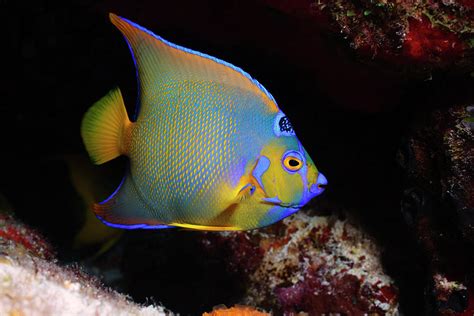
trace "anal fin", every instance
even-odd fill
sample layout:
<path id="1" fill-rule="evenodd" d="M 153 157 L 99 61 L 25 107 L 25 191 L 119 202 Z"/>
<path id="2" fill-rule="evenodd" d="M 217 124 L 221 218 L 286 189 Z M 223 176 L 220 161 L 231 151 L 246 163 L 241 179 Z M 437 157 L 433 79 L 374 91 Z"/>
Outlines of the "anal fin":
<path id="1" fill-rule="evenodd" d="M 123 229 L 157 229 L 170 228 L 170 226 L 163 223 L 154 217 L 152 212 L 147 204 L 141 197 L 129 172 L 122 181 L 122 182 L 113 194 L 105 200 L 99 203 L 94 204 L 92 207 L 96 217 L 106 225 L 111 227 Z"/>

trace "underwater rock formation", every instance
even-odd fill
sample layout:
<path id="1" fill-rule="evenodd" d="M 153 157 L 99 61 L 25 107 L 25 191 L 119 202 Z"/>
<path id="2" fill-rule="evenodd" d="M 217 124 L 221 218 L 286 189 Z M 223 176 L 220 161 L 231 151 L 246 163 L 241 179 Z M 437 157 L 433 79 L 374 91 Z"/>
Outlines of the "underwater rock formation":
<path id="1" fill-rule="evenodd" d="M 225 257 L 229 270 L 241 276 L 247 289 L 243 303 L 264 308 L 277 313 L 293 313 L 304 312 L 314 315 L 333 313 L 354 314 L 374 313 L 392 315 L 398 313 L 398 297 L 397 290 L 390 277 L 383 272 L 379 258 L 379 251 L 372 241 L 348 222 L 326 217 L 309 216 L 302 212 L 298 213 L 266 229 L 241 232 L 207 233 L 202 242 L 209 253 L 221 257 Z"/>
<path id="2" fill-rule="evenodd" d="M 459 105 L 419 114 L 399 153 L 399 161 L 405 172 L 405 189 L 401 209 L 406 222 L 412 229 L 413 234 L 424 252 L 428 271 L 427 279 L 430 280 L 426 286 L 428 297 L 428 310 L 434 310 L 442 314 L 461 313 L 472 314 L 474 310 L 474 255 L 472 251 L 474 244 L 474 142 L 472 124 L 472 106 Z"/>
<path id="3" fill-rule="evenodd" d="M 385 0 L 369 1 L 323 0 L 315 1 L 303 0 L 292 2 L 277 0 L 265 0 L 264 2 L 290 14 L 309 15 L 321 26 L 336 33 L 342 33 L 356 51 L 371 58 L 377 58 L 396 64 L 417 64 L 434 68 L 443 68 L 455 66 L 458 70 L 465 72 L 473 68 L 474 44 L 474 5 L 472 1 L 443 1 L 439 0 L 425 1 L 399 1 Z"/>
<path id="4" fill-rule="evenodd" d="M 15 220 L 13 216 L 0 212 L 0 315 L 125 315 L 166 315 L 164 308 L 157 306 L 141 306 L 133 303 L 124 296 L 100 286 L 97 281 L 84 273 L 76 266 L 66 268 L 58 266 L 51 246 L 37 232 Z"/>

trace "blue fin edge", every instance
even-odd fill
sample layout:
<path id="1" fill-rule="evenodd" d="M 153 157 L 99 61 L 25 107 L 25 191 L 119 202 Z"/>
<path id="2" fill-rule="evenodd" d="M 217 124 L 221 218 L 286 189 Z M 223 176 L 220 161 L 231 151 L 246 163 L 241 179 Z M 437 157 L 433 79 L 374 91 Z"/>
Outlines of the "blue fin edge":
<path id="1" fill-rule="evenodd" d="M 96 215 L 97 218 L 104 224 L 108 226 L 113 228 L 128 229 L 130 230 L 135 229 L 160 229 L 171 228 L 174 226 L 163 225 L 159 225 L 137 224 L 130 224 L 132 225 L 120 224 L 112 223 L 107 221 L 100 216 Z M 108 197 L 104 200 L 98 203 L 100 205 L 104 204 L 111 200 L 119 191 L 123 184 L 125 180 L 126 176 L 124 176 L 115 191 Z"/>
<path id="2" fill-rule="evenodd" d="M 275 104 L 277 104 L 274 98 L 266 89 L 266 88 L 255 79 L 253 78 L 246 72 L 240 68 L 233 65 L 227 62 L 212 56 L 172 43 L 166 40 L 143 27 L 123 17 L 117 16 L 122 19 L 128 23 L 152 36 L 167 45 L 173 48 L 184 51 L 188 53 L 212 60 L 213 61 L 219 63 L 232 69 L 238 72 L 247 78 L 253 83 L 262 91 L 264 92 L 266 96 L 270 98 Z M 137 79 L 138 77 L 138 70 L 136 60 L 131 47 L 127 39 L 125 38 L 129 47 L 131 51 L 137 73 Z"/>
<path id="3" fill-rule="evenodd" d="M 113 193 L 109 195 L 106 199 L 98 203 L 100 205 L 102 205 L 106 203 L 112 199 L 119 191 L 123 184 L 125 180 L 126 176 L 124 176 L 121 181 L 117 188 L 115 189 Z"/>
<path id="4" fill-rule="evenodd" d="M 135 229 L 160 229 L 173 228 L 173 226 L 163 225 L 158 225 L 138 224 L 133 224 L 129 225 L 123 224 L 118 224 L 112 223 L 107 221 L 101 217 L 96 215 L 97 218 L 104 224 L 110 227 L 115 228 L 132 230 Z"/>

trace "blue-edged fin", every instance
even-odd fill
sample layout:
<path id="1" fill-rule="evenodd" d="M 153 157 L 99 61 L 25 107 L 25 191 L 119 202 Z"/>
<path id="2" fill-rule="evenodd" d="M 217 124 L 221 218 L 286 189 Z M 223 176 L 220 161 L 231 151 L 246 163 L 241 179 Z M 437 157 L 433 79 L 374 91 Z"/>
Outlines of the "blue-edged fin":
<path id="1" fill-rule="evenodd" d="M 81 135 L 86 148 L 92 161 L 96 164 L 101 164 L 127 153 L 130 135 L 130 131 L 132 124 L 129 119 L 120 90 L 116 87 L 91 107 L 84 116 L 81 127 Z"/>
<path id="2" fill-rule="evenodd" d="M 110 197 L 103 201 L 93 205 L 93 210 L 98 219 L 110 227 L 125 229 L 157 229 L 168 228 L 169 226 L 159 222 L 153 212 L 141 197 L 133 179 L 128 171 L 127 174 L 118 188 Z"/>
<path id="3" fill-rule="evenodd" d="M 109 16 L 111 21 L 123 34 L 131 50 L 137 70 L 141 97 L 141 105 L 140 114 L 147 111 L 146 107 L 156 103 L 152 102 L 162 93 L 167 93 L 166 88 L 170 83 L 186 81 L 190 82 L 203 81 L 209 81 L 224 86 L 228 86 L 241 89 L 261 99 L 266 106 L 272 111 L 279 111 L 276 102 L 269 92 L 259 83 L 243 70 L 217 58 L 173 44 L 156 35 L 142 27 L 126 19 L 111 13 Z"/>

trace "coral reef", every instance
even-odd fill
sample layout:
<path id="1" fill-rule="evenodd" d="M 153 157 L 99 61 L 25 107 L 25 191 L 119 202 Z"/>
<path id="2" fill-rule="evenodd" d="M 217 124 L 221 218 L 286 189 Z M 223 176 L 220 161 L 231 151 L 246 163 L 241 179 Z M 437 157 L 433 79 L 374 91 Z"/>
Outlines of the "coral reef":
<path id="1" fill-rule="evenodd" d="M 412 132 L 408 137 L 399 156 L 400 163 L 405 169 L 407 177 L 407 183 L 431 196 L 438 201 L 443 208 L 439 210 L 431 210 L 431 212 L 449 214 L 450 220 L 443 224 L 450 224 L 461 233 L 464 238 L 474 244 L 474 173 L 472 167 L 474 163 L 474 139 L 471 126 L 472 114 L 468 111 L 469 107 L 465 105 L 461 105 L 441 110 L 436 110 L 431 113 L 421 114 Z M 410 222 L 416 219 L 417 213 L 413 214 L 406 212 Z"/>
<path id="2" fill-rule="evenodd" d="M 352 314 L 375 313 L 390 315 L 396 314 L 398 310 L 397 297 L 397 290 L 391 279 L 383 271 L 380 263 L 378 250 L 371 240 L 348 222 L 325 217 L 314 217 L 300 212 L 265 230 L 257 230 L 245 232 L 207 233 L 202 242 L 209 253 L 227 258 L 228 269 L 234 273 L 239 274 L 246 284 L 247 289 L 243 303 L 255 306 L 259 306 L 277 313 L 292 313 L 305 312 L 311 315 L 333 313 Z"/>
<path id="3" fill-rule="evenodd" d="M 443 1 L 439 0 L 421 1 L 366 0 L 357 2 L 344 0 L 330 1 L 323 0 L 313 1 L 302 0 L 295 3 L 277 0 L 266 0 L 265 3 L 291 14 L 313 14 L 313 18 L 323 28 L 342 33 L 356 51 L 371 58 L 377 58 L 397 64 L 420 64 L 434 68 L 456 67 L 460 71 L 469 71 L 474 65 L 472 61 L 474 50 L 474 6 L 471 1 Z"/>
<path id="4" fill-rule="evenodd" d="M 57 264 L 51 247 L 38 233 L 15 220 L 13 216 L 0 213 L 0 315 L 7 315 L 146 315 L 166 315 L 165 309 L 158 306 L 140 306 L 132 302 L 124 296 L 104 288 L 94 279 L 82 272 L 80 268 L 76 266 L 67 268 L 61 267 Z"/>
<path id="5" fill-rule="evenodd" d="M 474 244 L 474 171 L 474 140 L 471 123 L 472 119 L 471 106 L 459 105 L 419 114 L 399 154 L 399 161 L 405 172 L 405 190 L 402 202 L 402 211 L 405 219 L 424 252 L 428 269 L 427 279 L 430 280 L 426 286 L 429 297 L 428 309 L 447 315 L 454 312 L 472 314 L 474 307 L 473 301 L 474 277 L 472 268 L 474 264 L 474 256 L 471 250 Z"/>

